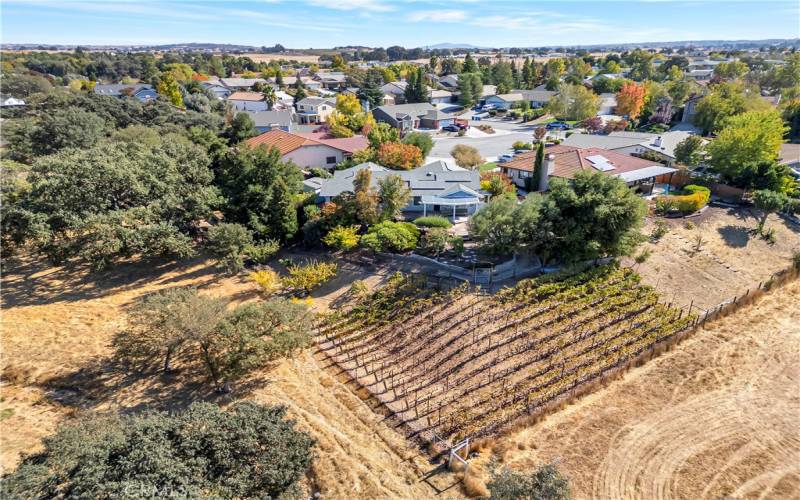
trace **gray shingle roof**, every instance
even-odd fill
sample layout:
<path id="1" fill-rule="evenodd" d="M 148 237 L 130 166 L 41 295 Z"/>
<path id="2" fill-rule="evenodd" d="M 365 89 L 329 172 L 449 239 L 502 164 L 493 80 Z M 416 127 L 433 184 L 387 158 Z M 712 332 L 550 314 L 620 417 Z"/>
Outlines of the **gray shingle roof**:
<path id="1" fill-rule="evenodd" d="M 292 111 L 278 111 L 274 110 L 272 111 L 268 111 L 248 112 L 255 123 L 255 127 L 265 127 L 273 124 L 277 124 L 283 126 L 290 126 L 292 122 Z"/>
<path id="2" fill-rule="evenodd" d="M 117 96 L 121 95 L 125 89 L 132 89 L 132 93 L 134 94 L 142 90 L 151 90 L 153 89 L 152 85 L 146 84 L 99 84 L 94 87 L 93 91 L 95 94 Z"/>
<path id="3" fill-rule="evenodd" d="M 379 180 L 392 175 L 399 175 L 406 185 L 412 192 L 412 196 L 438 196 L 446 193 L 456 186 L 462 185 L 476 192 L 480 190 L 480 173 L 476 171 L 470 171 L 462 169 L 456 170 L 449 166 L 445 162 L 437 161 L 409 171 L 394 171 L 373 163 L 364 163 L 348 169 L 334 172 L 333 178 L 327 180 L 322 184 L 319 195 L 332 197 L 348 191 L 352 192 L 354 180 L 357 172 L 368 167 L 372 172 L 372 186 L 377 188 Z"/>

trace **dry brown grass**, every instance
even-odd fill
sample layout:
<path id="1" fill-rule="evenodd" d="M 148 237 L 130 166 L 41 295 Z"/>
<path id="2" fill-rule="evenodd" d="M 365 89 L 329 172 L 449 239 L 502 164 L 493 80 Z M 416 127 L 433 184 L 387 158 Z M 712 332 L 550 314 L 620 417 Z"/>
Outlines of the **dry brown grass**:
<path id="1" fill-rule="evenodd" d="M 631 260 L 628 264 L 634 266 L 645 282 L 656 287 L 667 301 L 672 301 L 687 307 L 693 302 L 694 306 L 707 309 L 755 288 L 759 282 L 766 281 L 772 274 L 789 266 L 792 253 L 800 250 L 800 228 L 791 226 L 776 215 L 769 216 L 767 227 L 775 229 L 777 240 L 776 244 L 770 244 L 752 232 L 757 226 L 756 213 L 746 209 L 733 210 L 709 207 L 702 216 L 690 220 L 697 226 L 693 229 L 686 229 L 684 219 L 661 219 L 668 223 L 670 230 L 658 243 L 647 243 L 642 248 L 651 250 L 652 254 L 646 262 L 636 267 Z M 704 242 L 699 252 L 694 252 L 696 235 L 702 235 Z M 648 234 L 653 230 L 653 220 L 648 220 L 644 231 Z"/>
<path id="2" fill-rule="evenodd" d="M 42 437 L 52 433 L 60 421 L 85 411 L 136 411 L 146 408 L 179 408 L 195 400 L 212 400 L 226 405 L 231 399 L 221 399 L 202 382 L 182 373 L 168 377 L 145 377 L 123 373 L 110 360 L 109 340 L 125 323 L 125 308 L 142 295 L 167 287 L 195 285 L 204 293 L 244 301 L 257 299 L 257 289 L 244 279 L 219 276 L 209 262 L 197 260 L 181 264 L 126 264 L 110 272 L 91 275 L 82 270 L 49 267 L 41 261 L 29 260 L 7 266 L 3 278 L 3 355 L 0 364 L 3 374 L 1 407 L 0 458 L 3 471 L 13 468 L 22 454 L 38 450 Z M 315 461 L 308 482 L 309 488 L 329 498 L 427 498 L 436 492 L 419 478 L 434 467 L 352 391 L 325 369 L 325 362 L 310 350 L 261 372 L 237 386 L 237 396 L 265 403 L 288 405 L 290 416 L 317 440 Z M 352 280 L 365 277 L 343 270 L 337 281 L 314 295 L 317 306 L 324 307 L 344 293 Z M 453 475 L 443 474 L 429 480 L 434 484 L 453 483 Z M 450 490 L 450 496 L 461 496 L 457 489 Z"/>
<path id="3" fill-rule="evenodd" d="M 727 495 L 733 498 L 797 498 L 800 487 L 800 391 L 800 281 L 795 281 L 755 300 L 753 304 L 723 318 L 693 336 L 668 353 L 638 369 L 632 370 L 607 388 L 586 397 L 535 426 L 509 434 L 499 446 L 510 467 L 524 469 L 559 458 L 560 468 L 570 476 L 575 498 L 717 498 Z M 523 442 L 528 449 L 520 450 L 518 444 Z"/>

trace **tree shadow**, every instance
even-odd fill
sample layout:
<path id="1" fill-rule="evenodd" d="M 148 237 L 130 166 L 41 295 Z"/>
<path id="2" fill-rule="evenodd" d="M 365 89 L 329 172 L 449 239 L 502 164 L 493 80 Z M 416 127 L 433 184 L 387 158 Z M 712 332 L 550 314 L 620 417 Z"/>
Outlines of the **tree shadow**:
<path id="1" fill-rule="evenodd" d="M 195 280 L 208 276 L 214 276 L 210 282 L 214 282 L 222 277 L 212 265 L 205 263 L 205 258 L 201 257 L 179 261 L 160 259 L 150 259 L 117 264 L 108 269 L 100 271 L 92 270 L 88 265 L 72 262 L 59 266 L 54 266 L 44 259 L 32 256 L 27 256 L 4 262 L 2 284 L 3 291 L 0 303 L 5 308 L 20 306 L 42 305 L 60 302 L 70 302 L 98 298 L 123 291 L 134 289 L 143 285 L 175 283 L 186 280 Z M 209 282 L 205 282 L 200 286 L 207 286 Z"/>
<path id="2" fill-rule="evenodd" d="M 749 242 L 752 233 L 751 229 L 744 226 L 728 225 L 718 228 L 718 232 L 725 242 L 727 246 L 734 248 L 745 248 Z"/>
<path id="3" fill-rule="evenodd" d="M 248 397 L 257 389 L 262 388 L 270 383 L 269 371 L 277 363 L 272 363 L 267 367 L 235 383 L 233 393 L 221 393 L 216 391 L 214 385 L 192 368 L 186 367 L 169 373 L 153 370 L 135 370 L 112 357 L 92 361 L 77 370 L 50 378 L 39 384 L 51 401 L 62 406 L 83 410 L 94 410 L 105 406 L 121 413 L 134 413 L 149 409 L 168 411 L 183 410 L 193 402 L 202 401 L 223 404 Z"/>

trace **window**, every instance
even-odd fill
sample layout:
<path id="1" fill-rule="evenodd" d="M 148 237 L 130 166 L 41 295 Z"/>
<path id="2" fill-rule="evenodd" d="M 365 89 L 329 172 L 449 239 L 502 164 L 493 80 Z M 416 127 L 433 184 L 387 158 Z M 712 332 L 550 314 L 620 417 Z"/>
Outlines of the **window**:
<path id="1" fill-rule="evenodd" d="M 336 162 L 336 157 L 334 156 L 332 157 L 326 157 L 326 162 L 328 165 L 335 164 Z"/>
<path id="2" fill-rule="evenodd" d="M 520 171 L 519 173 L 519 177 L 522 178 L 527 178 L 531 176 L 531 173 L 527 171 Z"/>
<path id="3" fill-rule="evenodd" d="M 413 199 L 413 205 L 417 206 L 421 204 L 421 197 L 419 196 L 414 196 Z"/>

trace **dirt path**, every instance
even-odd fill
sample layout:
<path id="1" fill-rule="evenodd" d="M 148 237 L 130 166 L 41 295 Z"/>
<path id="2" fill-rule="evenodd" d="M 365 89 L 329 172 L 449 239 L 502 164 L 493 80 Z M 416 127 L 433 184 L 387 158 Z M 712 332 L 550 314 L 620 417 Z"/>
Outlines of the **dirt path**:
<path id="1" fill-rule="evenodd" d="M 120 266 L 113 271 L 89 276 L 82 270 L 49 267 L 38 260 L 8 266 L 3 277 L 2 351 L 0 397 L 0 466 L 6 471 L 16 466 L 21 454 L 33 452 L 41 446 L 41 438 L 53 432 L 59 422 L 85 411 L 136 411 L 146 408 L 179 408 L 195 400 L 214 400 L 216 396 L 204 386 L 175 384 L 173 379 L 125 377 L 108 368 L 110 338 L 125 325 L 125 308 L 141 296 L 163 288 L 192 285 L 209 294 L 241 301 L 257 299 L 254 286 L 245 279 L 220 276 L 210 262 L 198 260 L 180 264 L 137 264 Z M 434 467 L 386 423 L 326 368 L 327 363 L 310 349 L 257 375 L 245 397 L 264 403 L 287 405 L 290 417 L 317 440 L 317 455 L 309 479 L 311 489 L 331 498 L 430 498 L 436 491 L 420 478 Z M 315 296 L 316 306 L 325 307 L 345 292 L 354 279 L 366 279 L 371 285 L 380 281 L 383 272 L 371 277 L 348 268 Z M 435 477 L 432 482 L 443 490 L 456 480 L 450 474 Z M 457 487 L 448 490 L 451 497 L 461 496 Z"/>
<path id="2" fill-rule="evenodd" d="M 795 281 L 698 333 L 671 352 L 627 374 L 625 378 L 550 417 L 538 425 L 509 435 L 503 444 L 506 462 L 515 468 L 527 468 L 544 461 L 559 460 L 561 468 L 571 476 L 574 497 L 612 499 L 632 498 L 653 499 L 704 498 L 800 498 L 800 297 L 800 281 Z"/>

